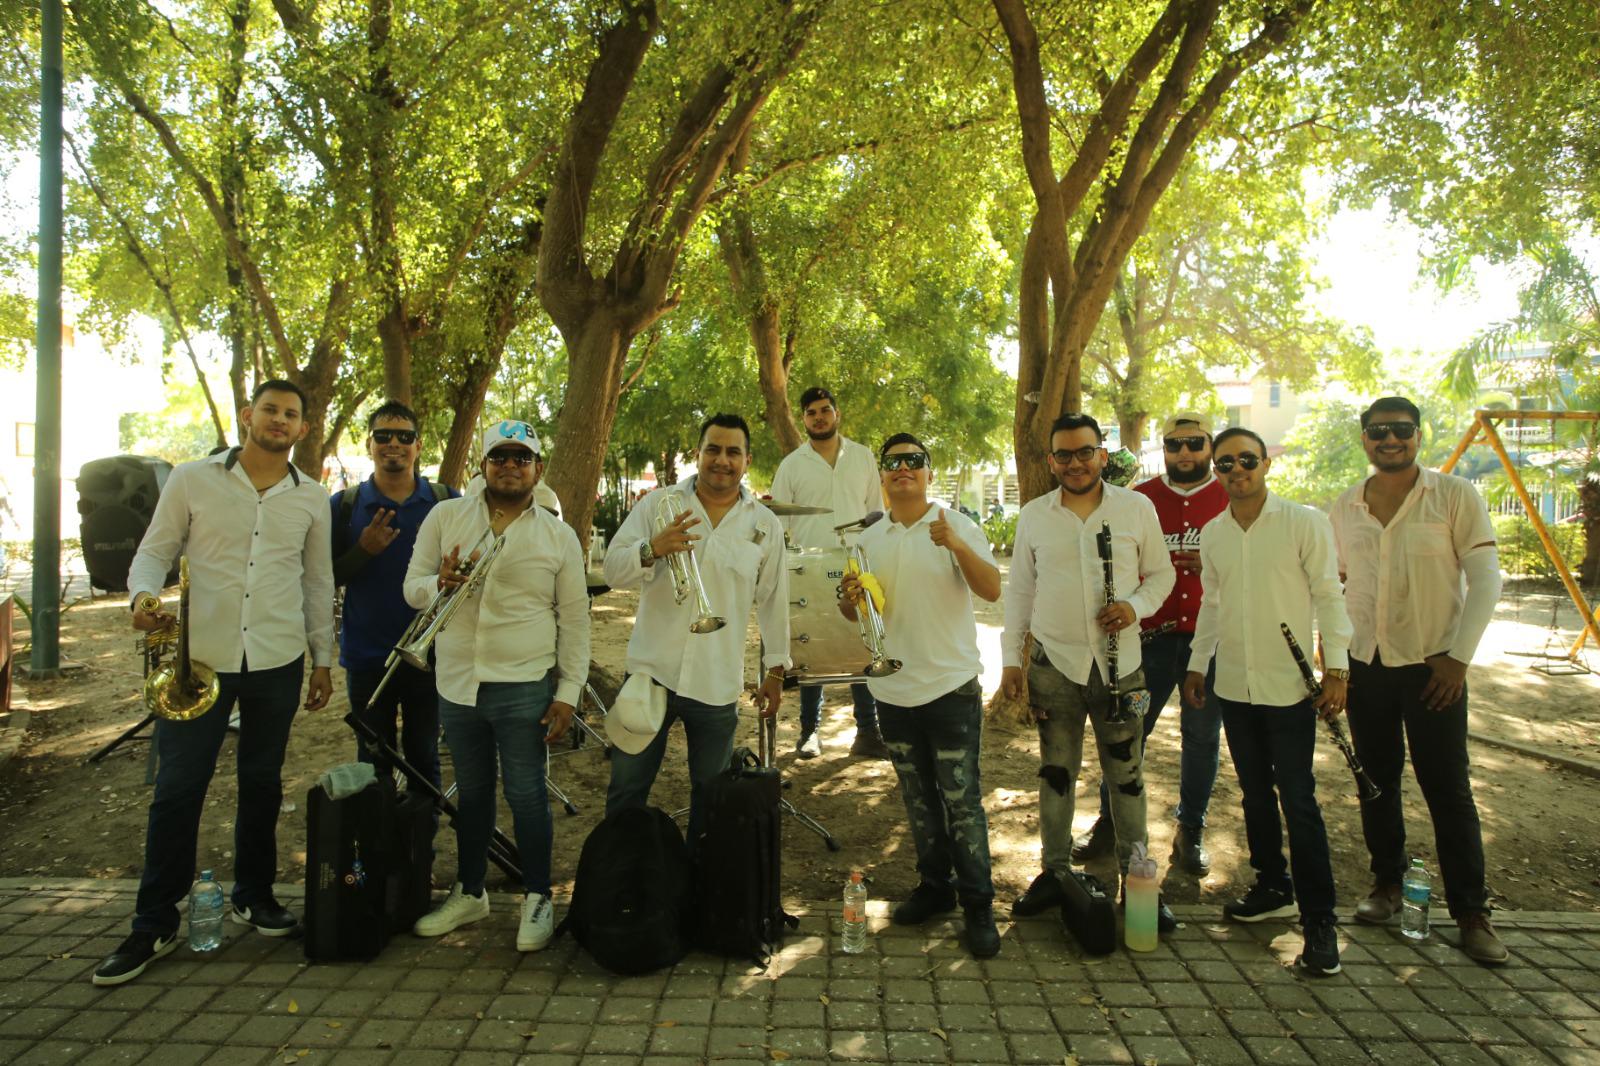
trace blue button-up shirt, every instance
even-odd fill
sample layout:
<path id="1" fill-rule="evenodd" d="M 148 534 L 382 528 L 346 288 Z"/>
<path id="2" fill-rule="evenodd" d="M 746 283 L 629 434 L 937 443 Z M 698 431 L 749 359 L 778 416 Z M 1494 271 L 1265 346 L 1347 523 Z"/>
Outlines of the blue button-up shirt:
<path id="1" fill-rule="evenodd" d="M 416 614 L 404 599 L 403 584 L 419 528 L 437 501 L 427 484 L 419 477 L 412 495 L 398 504 L 382 495 L 371 476 L 359 486 L 349 522 L 342 531 L 339 527 L 341 492 L 331 496 L 335 560 L 357 542 L 380 508 L 396 511 L 388 526 L 400 533 L 385 550 L 372 557 L 347 581 L 340 634 L 340 664 L 347 669 L 379 669 Z M 450 498 L 458 497 L 460 492 L 435 482 L 435 486 Z"/>

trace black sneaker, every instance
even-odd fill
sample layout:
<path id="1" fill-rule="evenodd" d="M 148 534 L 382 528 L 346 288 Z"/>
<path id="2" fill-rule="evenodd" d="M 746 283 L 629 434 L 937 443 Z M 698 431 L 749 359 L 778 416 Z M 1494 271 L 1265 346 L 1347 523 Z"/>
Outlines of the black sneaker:
<path id="1" fill-rule="evenodd" d="M 1209 853 L 1203 845 L 1203 830 L 1178 824 L 1175 834 L 1171 859 L 1181 869 L 1192 876 L 1203 877 L 1209 873 L 1211 865 Z"/>
<path id="2" fill-rule="evenodd" d="M 1311 975 L 1326 976 L 1337 974 L 1341 969 L 1337 936 L 1335 923 L 1331 921 L 1313 922 L 1305 929 L 1303 953 L 1296 959 L 1296 966 Z"/>
<path id="3" fill-rule="evenodd" d="M 982 904 L 964 909 L 965 931 L 969 951 L 976 958 L 983 959 L 995 957 L 1000 952 L 1000 937 L 994 921 L 991 904 Z"/>
<path id="4" fill-rule="evenodd" d="M 1177 918 L 1164 900 L 1164 896 L 1158 895 L 1158 933 L 1165 934 L 1175 932 L 1178 926 Z M 1125 889 L 1118 901 L 1118 908 L 1125 911 L 1126 898 Z"/>
<path id="5" fill-rule="evenodd" d="M 917 886 L 908 898 L 895 906 L 890 914 L 893 924 L 910 925 L 920 924 L 931 918 L 955 909 L 957 900 L 953 889 L 936 887 L 924 883 Z"/>
<path id="6" fill-rule="evenodd" d="M 298 926 L 298 921 L 292 913 L 278 904 L 275 900 L 268 900 L 265 904 L 258 906 L 242 906 L 235 904 L 231 912 L 231 920 L 238 924 L 252 927 L 264 936 L 275 937 L 289 936 Z"/>
<path id="7" fill-rule="evenodd" d="M 177 942 L 176 934 L 164 935 L 134 930 L 93 972 L 92 984 L 103 987 L 119 985 L 133 980 L 142 974 L 150 962 L 167 954 L 173 950 Z"/>
<path id="8" fill-rule="evenodd" d="M 1013 917 L 1027 917 L 1043 913 L 1062 904 L 1065 898 L 1065 892 L 1057 875 L 1047 870 L 1037 876 L 1023 895 L 1013 903 L 1012 911 Z"/>
<path id="9" fill-rule="evenodd" d="M 1233 920 L 1248 923 L 1275 918 L 1292 917 L 1297 914 L 1297 908 L 1293 894 L 1265 887 L 1258 883 L 1251 888 L 1243 898 L 1227 902 L 1223 908 L 1224 917 Z"/>
<path id="10" fill-rule="evenodd" d="M 1114 825 L 1109 817 L 1099 817 L 1089 832 L 1075 840 L 1071 852 L 1071 858 L 1074 863 L 1080 864 L 1112 854 L 1116 842 Z"/>

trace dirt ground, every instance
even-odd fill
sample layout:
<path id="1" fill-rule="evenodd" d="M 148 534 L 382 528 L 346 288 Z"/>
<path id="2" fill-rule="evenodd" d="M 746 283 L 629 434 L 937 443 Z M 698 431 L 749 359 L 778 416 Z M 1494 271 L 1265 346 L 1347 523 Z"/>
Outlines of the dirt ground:
<path id="1" fill-rule="evenodd" d="M 121 600 L 79 602 L 62 619 L 63 656 L 84 666 L 57 683 L 19 682 L 16 699 L 32 712 L 21 750 L 0 772 L 0 876 L 131 878 L 140 871 L 147 804 L 145 741 L 129 742 L 98 764 L 85 758 L 140 718 L 140 663 Z M 911 840 L 889 763 L 852 759 L 847 753 L 854 728 L 845 687 L 828 689 L 821 759 L 795 760 L 797 694 L 790 692 L 781 711 L 778 752 L 793 804 L 828 826 L 842 848 L 833 853 L 794 820 L 785 820 L 784 869 L 786 896 L 806 900 L 833 899 L 853 866 L 864 869 L 878 898 L 899 898 L 915 883 Z M 1484 830 L 1491 890 L 1497 907 L 1523 910 L 1600 910 L 1600 856 L 1592 813 L 1600 807 L 1600 779 L 1484 743 L 1473 745 L 1474 784 Z M 1600 763 L 1600 676 L 1545 676 L 1514 652 L 1543 649 L 1553 606 L 1557 610 L 1562 647 L 1576 635 L 1576 609 L 1554 587 L 1508 592 L 1470 676 L 1473 731 Z M 998 901 L 1006 906 L 1038 872 L 1036 737 L 1014 722 L 1009 708 L 995 708 L 986 732 L 982 767 Z M 324 769 L 353 757 L 354 741 L 344 722 L 343 678 L 336 670 L 336 700 L 328 710 L 299 717 L 289 747 L 280 835 L 281 881 L 297 882 L 305 875 L 305 792 Z M 1169 901 L 1223 903 L 1251 882 L 1236 783 L 1225 751 L 1205 837 L 1215 865 L 1203 882 L 1170 872 L 1165 887 Z M 601 816 L 608 768 L 602 752 L 592 745 L 554 758 L 551 776 L 579 808 L 570 816 L 555 807 L 557 898 L 565 899 L 582 841 Z M 1352 781 L 1335 748 L 1320 744 L 1316 768 L 1341 900 L 1346 905 L 1367 893 L 1369 876 Z M 1179 748 L 1176 710 L 1170 704 L 1151 740 L 1147 764 L 1152 852 L 1165 864 L 1171 841 Z M 201 835 L 200 866 L 230 871 L 235 791 L 230 737 L 212 787 Z M 632 594 L 611 592 L 594 601 L 594 653 L 597 666 L 620 677 L 635 601 Z M 652 799 L 670 810 L 687 801 L 682 732 L 677 732 Z M 986 604 L 979 615 L 987 697 L 999 686 L 1000 607 Z M 1435 868 L 1431 828 L 1414 781 L 1405 788 L 1413 851 Z M 1078 832 L 1092 821 L 1098 770 L 1087 766 L 1079 787 Z M 442 829 L 434 880 L 447 885 L 454 873 L 454 834 Z M 745 706 L 739 742 L 755 745 L 754 717 Z"/>

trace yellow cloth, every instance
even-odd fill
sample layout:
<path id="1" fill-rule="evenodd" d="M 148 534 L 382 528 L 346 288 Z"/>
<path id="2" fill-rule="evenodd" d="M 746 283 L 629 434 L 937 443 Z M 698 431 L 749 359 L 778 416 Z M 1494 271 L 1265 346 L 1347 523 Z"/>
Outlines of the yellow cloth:
<path id="1" fill-rule="evenodd" d="M 885 611 L 886 596 L 879 580 L 870 572 L 862 572 L 853 558 L 847 561 L 846 573 L 859 575 L 860 586 L 871 595 L 875 607 L 881 615 Z"/>

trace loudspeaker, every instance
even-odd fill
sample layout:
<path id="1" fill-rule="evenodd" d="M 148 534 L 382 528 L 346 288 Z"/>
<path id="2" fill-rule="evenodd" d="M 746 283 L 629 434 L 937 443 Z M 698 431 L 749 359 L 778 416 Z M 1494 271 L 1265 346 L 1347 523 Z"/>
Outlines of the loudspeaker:
<path id="1" fill-rule="evenodd" d="M 90 461 L 82 466 L 77 482 L 82 552 L 92 586 L 111 592 L 126 591 L 130 567 L 139 544 L 150 523 L 160 493 L 173 468 L 171 464 L 159 458 L 124 455 Z M 176 580 L 175 569 L 166 582 L 170 584 Z"/>

